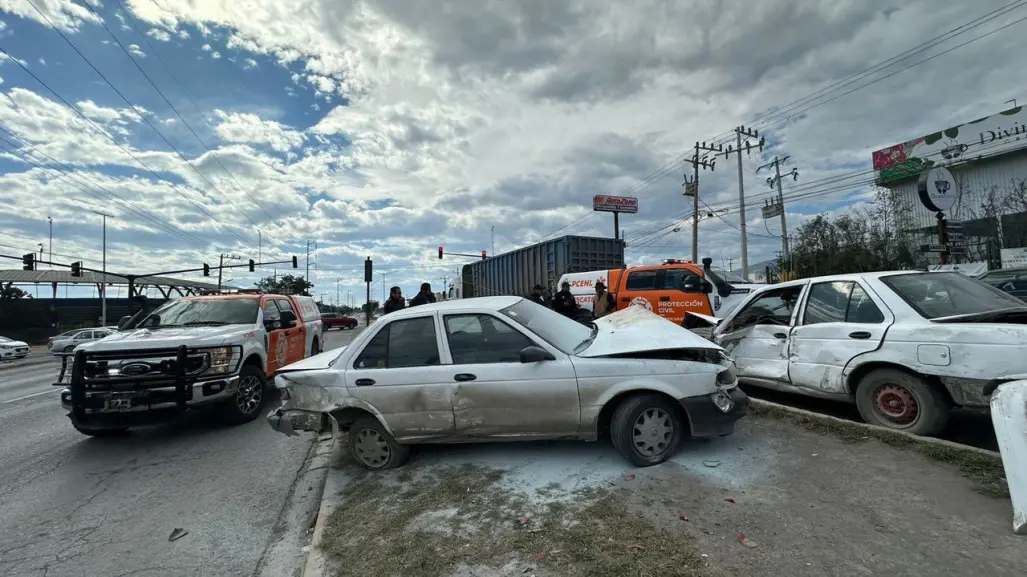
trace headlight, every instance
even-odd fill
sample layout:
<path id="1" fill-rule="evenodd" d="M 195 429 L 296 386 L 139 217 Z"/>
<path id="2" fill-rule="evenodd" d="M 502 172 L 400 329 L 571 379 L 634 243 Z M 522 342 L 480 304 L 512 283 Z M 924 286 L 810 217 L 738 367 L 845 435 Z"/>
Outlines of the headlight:
<path id="1" fill-rule="evenodd" d="M 225 375 L 230 375 L 235 373 L 241 360 L 241 347 L 235 346 L 219 347 L 200 350 L 208 355 L 209 365 L 203 374 L 220 376 Z"/>

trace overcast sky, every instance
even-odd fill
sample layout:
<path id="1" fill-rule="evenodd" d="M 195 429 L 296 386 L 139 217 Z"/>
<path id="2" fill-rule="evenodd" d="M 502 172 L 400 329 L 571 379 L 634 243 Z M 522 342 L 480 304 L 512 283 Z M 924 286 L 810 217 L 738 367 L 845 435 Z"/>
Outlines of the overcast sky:
<path id="1" fill-rule="evenodd" d="M 467 259 L 437 259 L 437 250 L 476 254 L 484 249 L 504 252 L 556 234 L 612 235 L 612 216 L 591 212 L 592 195 L 626 193 L 639 198 L 640 212 L 620 219 L 629 241 L 628 264 L 690 256 L 690 202 L 681 195 L 683 159 L 696 140 L 713 141 L 743 122 L 760 129 L 770 146 L 744 160 L 750 263 L 771 259 L 780 248 L 780 221 L 763 222 L 759 209 L 770 191 L 758 166 L 777 155 L 791 156 L 783 171 L 798 167 L 799 179 L 785 181 L 789 230 L 818 213 L 844 210 L 874 194 L 867 184 L 872 150 L 1005 109 L 1008 99 L 1027 101 L 1022 63 L 1027 25 L 1021 22 L 957 49 L 960 44 L 1027 16 L 1027 2 L 965 27 L 958 36 L 854 81 L 845 78 L 1009 4 L 1005 1 L 887 0 L 632 1 L 326 0 L 0 0 L 0 47 L 18 62 L 0 56 L 0 249 L 16 256 L 49 242 L 47 216 L 53 216 L 53 260 L 100 268 L 101 211 L 116 215 L 108 221 L 108 269 L 140 273 L 216 263 L 221 252 L 257 259 L 259 235 L 264 260 L 303 256 L 310 239 L 315 293 L 363 293 L 361 264 L 366 255 L 409 295 L 423 279 L 437 287 Z M 701 175 L 702 206 L 727 211 L 700 223 L 700 255 L 740 263 L 737 171 L 734 156 Z M 236 285 L 249 286 L 259 275 L 225 273 Z M 825 88 L 819 97 L 774 111 Z M 848 173 L 850 180 L 823 180 Z"/>

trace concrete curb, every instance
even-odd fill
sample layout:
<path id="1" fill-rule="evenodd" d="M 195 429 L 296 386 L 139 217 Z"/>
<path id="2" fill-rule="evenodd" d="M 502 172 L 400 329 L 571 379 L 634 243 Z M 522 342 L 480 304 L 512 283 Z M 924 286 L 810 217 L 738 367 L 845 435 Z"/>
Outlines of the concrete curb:
<path id="1" fill-rule="evenodd" d="M 320 546 L 328 519 L 340 502 L 338 495 L 344 484 L 344 476 L 339 471 L 333 471 L 332 464 L 335 460 L 336 451 L 341 447 L 336 436 L 329 455 L 328 470 L 322 494 L 322 500 L 312 534 L 307 557 L 302 570 L 302 577 L 321 577 L 329 574 L 329 566 L 327 557 L 322 553 Z"/>
<path id="2" fill-rule="evenodd" d="M 992 451 L 937 438 L 920 436 L 879 426 L 867 424 L 813 412 L 789 406 L 750 397 L 749 402 L 751 407 L 757 410 L 761 409 L 786 412 L 799 417 L 839 424 L 850 427 L 864 430 L 875 435 L 890 435 L 904 438 L 914 443 L 963 451 L 993 458 L 1001 462 L 1001 457 L 998 452 Z"/>

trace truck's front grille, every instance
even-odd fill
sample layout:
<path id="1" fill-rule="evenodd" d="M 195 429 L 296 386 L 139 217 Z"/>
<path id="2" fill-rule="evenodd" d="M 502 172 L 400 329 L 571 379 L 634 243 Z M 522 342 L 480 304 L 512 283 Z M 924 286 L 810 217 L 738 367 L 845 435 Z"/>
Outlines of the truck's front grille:
<path id="1" fill-rule="evenodd" d="M 83 383 L 88 390 L 121 390 L 173 386 L 178 377 L 194 377 L 204 372 L 209 366 L 209 353 L 187 350 L 183 357 L 181 371 L 179 365 L 179 351 L 175 349 L 164 350 L 89 352 L 83 353 L 81 371 Z"/>

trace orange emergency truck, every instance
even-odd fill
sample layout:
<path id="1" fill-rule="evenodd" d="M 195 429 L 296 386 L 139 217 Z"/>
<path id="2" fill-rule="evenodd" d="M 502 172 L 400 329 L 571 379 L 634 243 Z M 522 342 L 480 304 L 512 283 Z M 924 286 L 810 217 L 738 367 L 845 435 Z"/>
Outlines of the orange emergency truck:
<path id="1" fill-rule="evenodd" d="M 567 274 L 560 278 L 559 285 L 569 281 L 576 300 L 581 307 L 591 311 L 595 295 L 595 284 L 601 281 L 615 298 L 618 311 L 633 305 L 643 307 L 678 324 L 682 323 L 688 311 L 711 316 L 724 316 L 742 301 L 753 290 L 763 285 L 744 283 L 730 283 L 710 269 L 711 259 L 706 258 L 701 266 L 689 261 L 674 259 L 663 260 L 660 265 L 654 265 Z"/>

